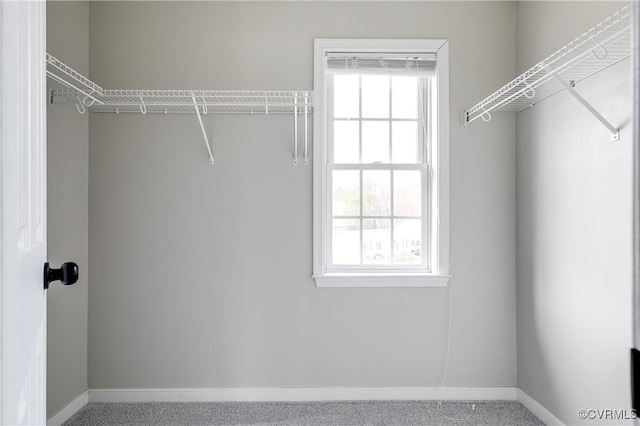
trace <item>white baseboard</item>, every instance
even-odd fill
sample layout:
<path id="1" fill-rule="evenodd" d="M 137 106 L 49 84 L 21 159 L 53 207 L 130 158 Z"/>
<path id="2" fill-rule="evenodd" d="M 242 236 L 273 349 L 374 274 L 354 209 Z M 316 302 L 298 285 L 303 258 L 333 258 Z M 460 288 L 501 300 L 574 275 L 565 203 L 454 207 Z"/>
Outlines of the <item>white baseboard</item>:
<path id="1" fill-rule="evenodd" d="M 520 389 L 517 389 L 517 400 L 521 403 L 547 426 L 565 426 L 562 422 L 543 406 L 537 401 Z"/>
<path id="2" fill-rule="evenodd" d="M 488 388 L 471 387 L 467 388 L 249 388 L 227 389 L 103 389 L 89 390 L 89 402 L 169 402 L 173 401 L 192 402 L 241 401 L 320 401 L 343 400 L 495 400 L 516 400 L 518 395 L 516 387 L 492 387 Z"/>
<path id="3" fill-rule="evenodd" d="M 478 387 L 458 388 L 448 387 L 446 388 L 250 388 L 228 389 L 100 389 L 86 391 L 69 404 L 47 422 L 47 426 L 59 426 L 90 402 L 177 402 L 254 401 L 320 401 L 343 400 L 505 400 L 518 400 L 545 424 L 563 426 L 562 422 L 538 402 L 517 387 Z"/>
<path id="4" fill-rule="evenodd" d="M 88 404 L 89 400 L 89 391 L 85 391 L 84 393 L 79 396 L 70 403 L 59 412 L 47 421 L 47 426 L 60 426 L 86 405 Z"/>

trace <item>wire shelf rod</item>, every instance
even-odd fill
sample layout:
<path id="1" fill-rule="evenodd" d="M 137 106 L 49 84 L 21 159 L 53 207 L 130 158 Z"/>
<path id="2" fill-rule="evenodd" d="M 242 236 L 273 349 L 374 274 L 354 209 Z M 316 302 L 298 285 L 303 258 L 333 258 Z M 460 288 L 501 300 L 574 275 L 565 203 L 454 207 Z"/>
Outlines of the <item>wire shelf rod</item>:
<path id="1" fill-rule="evenodd" d="M 226 107 L 231 108 L 235 107 L 240 108 L 264 108 L 266 105 L 250 104 L 230 104 L 218 103 L 214 104 L 210 103 L 204 104 L 198 102 L 198 106 L 210 108 L 213 107 Z M 165 107 L 192 107 L 193 103 L 189 104 L 185 103 L 151 103 L 144 101 L 144 104 L 147 108 L 152 107 L 164 108 Z M 119 106 L 123 107 L 128 106 L 140 106 L 142 102 L 132 103 L 124 102 L 120 103 L 106 102 L 100 105 L 115 107 Z M 294 104 L 271 104 L 266 107 L 273 108 L 283 107 L 290 108 L 294 108 Z M 202 114 L 206 114 L 203 110 Z"/>
<path id="2" fill-rule="evenodd" d="M 218 115 L 236 115 L 240 114 L 253 115 L 292 115 L 291 111 L 269 111 L 266 114 L 264 110 L 262 111 L 245 111 L 241 112 L 235 111 L 218 111 L 212 112 Z M 98 113 L 130 114 L 138 114 L 142 115 L 139 109 L 139 104 L 135 110 L 127 110 L 116 108 L 109 109 L 91 108 L 89 112 Z M 191 110 L 164 110 L 160 109 L 156 110 L 147 110 L 146 115 L 160 114 L 164 115 L 185 114 L 187 115 L 194 114 L 193 105 Z M 213 113 L 209 110 L 209 114 Z"/>

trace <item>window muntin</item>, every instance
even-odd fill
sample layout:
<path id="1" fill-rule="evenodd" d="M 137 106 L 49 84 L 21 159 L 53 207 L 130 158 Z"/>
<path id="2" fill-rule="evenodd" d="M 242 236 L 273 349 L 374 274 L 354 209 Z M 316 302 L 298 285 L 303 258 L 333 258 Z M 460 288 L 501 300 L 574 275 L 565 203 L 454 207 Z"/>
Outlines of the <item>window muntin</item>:
<path id="1" fill-rule="evenodd" d="M 328 149 L 327 180 L 330 195 L 327 200 L 331 233 L 327 237 L 328 260 L 327 271 L 399 271 L 412 270 L 429 271 L 429 217 L 428 164 L 430 112 L 429 96 L 432 79 L 426 76 L 388 73 L 380 76 L 349 70 L 349 73 L 327 72 L 327 145 Z"/>

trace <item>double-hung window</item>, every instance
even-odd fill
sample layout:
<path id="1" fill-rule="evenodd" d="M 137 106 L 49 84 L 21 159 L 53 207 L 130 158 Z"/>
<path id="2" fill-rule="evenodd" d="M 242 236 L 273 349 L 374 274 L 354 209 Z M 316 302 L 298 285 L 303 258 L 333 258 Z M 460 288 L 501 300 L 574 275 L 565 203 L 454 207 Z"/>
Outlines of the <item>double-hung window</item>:
<path id="1" fill-rule="evenodd" d="M 314 277 L 318 286 L 352 286 L 363 287 L 386 286 L 446 286 L 448 275 L 448 46 L 446 40 L 315 40 L 315 89 L 316 93 L 314 163 Z"/>

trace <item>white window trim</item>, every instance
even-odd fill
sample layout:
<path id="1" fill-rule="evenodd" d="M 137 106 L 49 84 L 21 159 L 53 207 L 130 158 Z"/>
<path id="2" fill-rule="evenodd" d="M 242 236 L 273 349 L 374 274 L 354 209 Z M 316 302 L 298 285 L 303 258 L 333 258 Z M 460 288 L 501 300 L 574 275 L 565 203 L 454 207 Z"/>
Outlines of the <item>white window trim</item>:
<path id="1" fill-rule="evenodd" d="M 450 277 L 449 256 L 449 97 L 448 40 L 440 39 L 409 40 L 405 39 L 316 39 L 314 52 L 314 141 L 313 176 L 313 277 L 318 287 L 445 287 Z M 433 273 L 392 272 L 384 273 L 371 272 L 355 273 L 327 272 L 327 242 L 326 233 L 327 213 L 324 208 L 328 195 L 326 167 L 328 157 L 327 146 L 325 142 L 326 120 L 325 90 L 327 85 L 325 80 L 324 59 L 327 52 L 356 52 L 424 53 L 433 53 L 437 54 L 436 71 L 437 83 L 435 89 L 438 101 L 437 130 L 433 148 L 438 157 L 432 168 L 432 185 L 433 193 L 430 202 L 438 207 L 431 214 L 433 235 L 432 242 L 437 249 L 432 262 Z"/>

